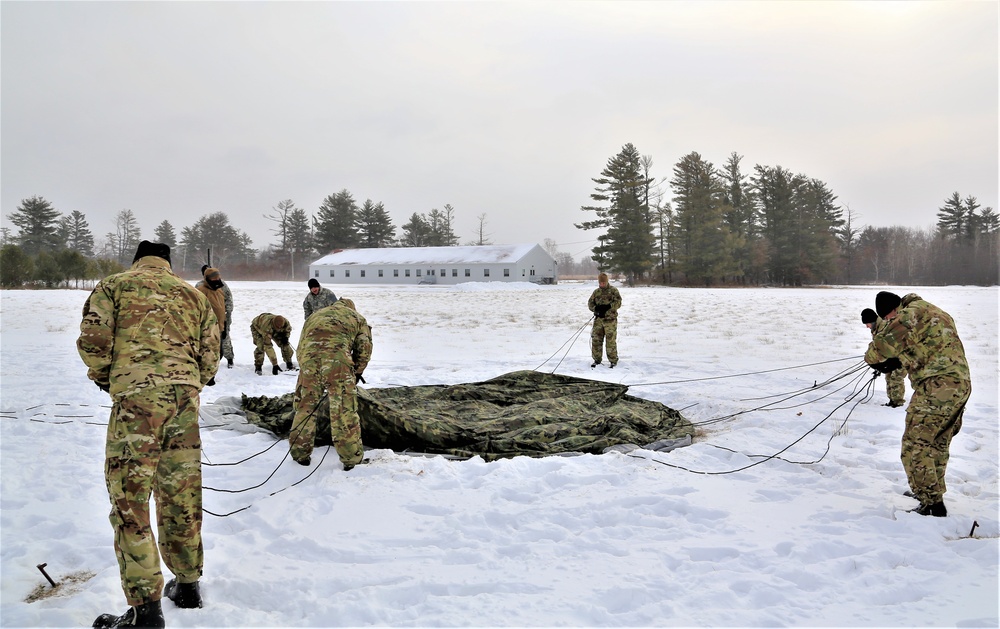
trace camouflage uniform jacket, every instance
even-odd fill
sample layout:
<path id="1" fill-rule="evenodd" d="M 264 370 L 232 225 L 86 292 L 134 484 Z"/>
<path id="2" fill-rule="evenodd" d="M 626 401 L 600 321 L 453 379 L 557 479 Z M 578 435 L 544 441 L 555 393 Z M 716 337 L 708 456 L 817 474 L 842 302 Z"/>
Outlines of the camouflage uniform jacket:
<path id="1" fill-rule="evenodd" d="M 617 312 L 623 303 L 618 289 L 609 284 L 606 288 L 596 288 L 588 300 L 588 307 L 591 312 L 595 312 L 596 305 L 608 305 L 611 307 L 603 318 L 607 321 L 613 321 L 617 319 Z"/>
<path id="2" fill-rule="evenodd" d="M 321 357 L 329 357 L 343 364 L 352 364 L 355 375 L 362 375 L 370 360 L 372 351 L 371 329 L 364 317 L 342 302 L 336 302 L 333 306 L 314 313 L 306 322 L 301 333 L 297 351 L 301 365 Z"/>
<path id="3" fill-rule="evenodd" d="M 77 348 L 88 369 L 88 377 L 100 386 L 109 386 L 111 396 L 126 396 L 143 388 L 168 385 L 191 385 L 200 388 L 215 375 L 219 360 L 220 332 L 217 320 L 206 298 L 171 271 L 169 262 L 155 255 L 141 258 L 128 270 L 108 277 L 100 281 L 85 302 Z"/>
<path id="4" fill-rule="evenodd" d="M 321 287 L 316 296 L 310 291 L 307 295 L 303 303 L 304 313 L 304 318 L 309 320 L 309 316 L 322 308 L 335 304 L 338 299 L 334 293 L 329 289 Z"/>
<path id="5" fill-rule="evenodd" d="M 867 364 L 875 364 L 896 356 L 909 374 L 912 387 L 916 388 L 927 378 L 943 376 L 966 382 L 971 381 L 968 363 L 952 317 L 936 306 L 925 301 L 913 292 L 903 297 L 894 318 L 885 322 L 874 336 L 865 355 Z"/>
<path id="6" fill-rule="evenodd" d="M 292 330 L 292 326 L 286 317 L 284 326 L 278 330 L 273 329 L 273 320 L 277 315 L 269 313 L 262 313 L 253 319 L 251 323 L 251 330 L 257 334 L 261 339 L 263 345 L 270 346 L 273 339 L 282 345 L 281 339 L 288 344 Z"/>

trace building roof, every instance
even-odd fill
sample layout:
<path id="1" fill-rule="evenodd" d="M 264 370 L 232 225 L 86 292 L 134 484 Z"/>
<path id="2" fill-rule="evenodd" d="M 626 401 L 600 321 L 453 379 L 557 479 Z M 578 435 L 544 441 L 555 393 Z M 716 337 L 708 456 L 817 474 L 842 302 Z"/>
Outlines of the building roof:
<path id="1" fill-rule="evenodd" d="M 314 261 L 311 265 L 441 265 L 469 263 L 515 263 L 538 245 L 534 244 L 516 244 L 514 245 L 494 245 L 438 247 L 366 248 L 337 250 Z"/>

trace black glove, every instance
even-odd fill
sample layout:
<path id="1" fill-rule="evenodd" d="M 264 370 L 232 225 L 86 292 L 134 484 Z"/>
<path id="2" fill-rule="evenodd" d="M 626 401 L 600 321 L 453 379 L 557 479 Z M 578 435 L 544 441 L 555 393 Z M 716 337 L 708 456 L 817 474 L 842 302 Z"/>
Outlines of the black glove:
<path id="1" fill-rule="evenodd" d="M 902 367 L 901 361 L 898 358 L 894 357 L 888 359 L 885 361 L 871 365 L 875 369 L 881 373 L 887 374 Z"/>
<path id="2" fill-rule="evenodd" d="M 604 318 L 607 313 L 610 309 L 610 305 L 596 305 L 594 311 L 596 316 L 600 318 Z"/>
<path id="3" fill-rule="evenodd" d="M 280 372 L 282 371 L 278 365 L 273 365 L 272 370 L 272 375 L 276 375 Z"/>
<path id="4" fill-rule="evenodd" d="M 365 379 L 363 378 L 362 374 L 358 373 L 360 374 L 356 374 L 356 384 L 360 382 L 361 383 L 366 383 Z"/>
<path id="5" fill-rule="evenodd" d="M 227 333 L 224 331 L 222 331 L 220 336 L 221 340 L 225 340 L 227 336 Z"/>
<path id="6" fill-rule="evenodd" d="M 215 381 L 214 375 L 210 380 L 205 383 L 205 386 L 215 386 L 216 382 Z"/>
<path id="7" fill-rule="evenodd" d="M 96 386 L 101 390 L 107 393 L 111 392 L 110 391 L 110 384 L 108 383 L 95 382 Z"/>
<path id="8" fill-rule="evenodd" d="M 288 337 L 284 336 L 275 336 L 274 339 L 279 345 L 287 345 L 289 341 Z"/>
<path id="9" fill-rule="evenodd" d="M 286 367 L 288 371 L 294 370 L 294 366 L 292 361 L 287 361 L 286 363 Z"/>

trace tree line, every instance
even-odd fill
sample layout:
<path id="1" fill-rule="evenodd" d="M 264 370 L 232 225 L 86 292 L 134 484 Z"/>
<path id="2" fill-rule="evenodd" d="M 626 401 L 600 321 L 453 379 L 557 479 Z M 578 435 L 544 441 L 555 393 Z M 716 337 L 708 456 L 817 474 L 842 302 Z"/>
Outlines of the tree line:
<path id="1" fill-rule="evenodd" d="M 743 157 L 734 152 L 720 168 L 693 151 L 673 165 L 672 176 L 658 179 L 652 175 L 653 160 L 628 143 L 612 158 L 594 181 L 593 204 L 580 208 L 592 216 L 575 227 L 598 232 L 591 257 L 601 269 L 621 274 L 630 285 L 638 282 L 689 285 L 792 285 L 840 283 L 938 284 L 945 283 L 997 285 L 1000 217 L 991 207 L 982 208 L 975 197 L 953 193 L 938 210 L 936 227 L 930 231 L 897 227 L 861 227 L 852 209 L 843 207 L 826 182 L 779 166 L 755 165 L 750 173 L 743 170 Z"/>
<path id="2" fill-rule="evenodd" d="M 414 212 L 400 229 L 395 226 L 383 204 L 369 199 L 359 205 L 347 189 L 325 197 L 313 217 L 289 199 L 279 202 L 265 218 L 274 223 L 275 242 L 256 250 L 250 237 L 231 223 L 225 212 L 208 213 L 178 232 L 169 220 L 163 220 L 155 229 L 150 239 L 171 246 L 172 267 L 180 273 L 194 273 L 208 262 L 225 269 L 224 277 L 232 279 L 293 279 L 306 276 L 308 264 L 318 256 L 339 249 L 362 247 L 458 246 L 460 240 L 455 231 L 456 211 L 449 203 L 425 213 Z M 114 218 L 112 229 L 96 239 L 84 213 L 75 210 L 64 216 L 40 195 L 27 198 L 7 217 L 19 231 L 13 235 L 7 227 L 0 234 L 0 286 L 9 287 L 36 284 L 48 287 L 76 284 L 101 278 L 129 267 L 136 247 L 143 237 L 133 210 L 121 209 Z M 485 214 L 480 214 L 476 237 L 466 244 L 490 244 Z"/>

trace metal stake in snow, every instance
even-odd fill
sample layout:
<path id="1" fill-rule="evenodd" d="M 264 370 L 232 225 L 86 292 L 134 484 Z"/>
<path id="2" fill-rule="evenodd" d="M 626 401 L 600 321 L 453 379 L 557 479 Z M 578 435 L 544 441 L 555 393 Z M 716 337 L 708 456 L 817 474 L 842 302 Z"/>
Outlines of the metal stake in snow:
<path id="1" fill-rule="evenodd" d="M 978 527 L 978 521 L 974 520 L 969 535 L 970 538 L 973 537 L 975 529 Z"/>
<path id="2" fill-rule="evenodd" d="M 56 582 L 48 575 L 44 569 L 47 565 L 47 563 L 41 563 L 36 566 L 43 575 L 46 578 L 53 588 L 57 587 Z"/>

